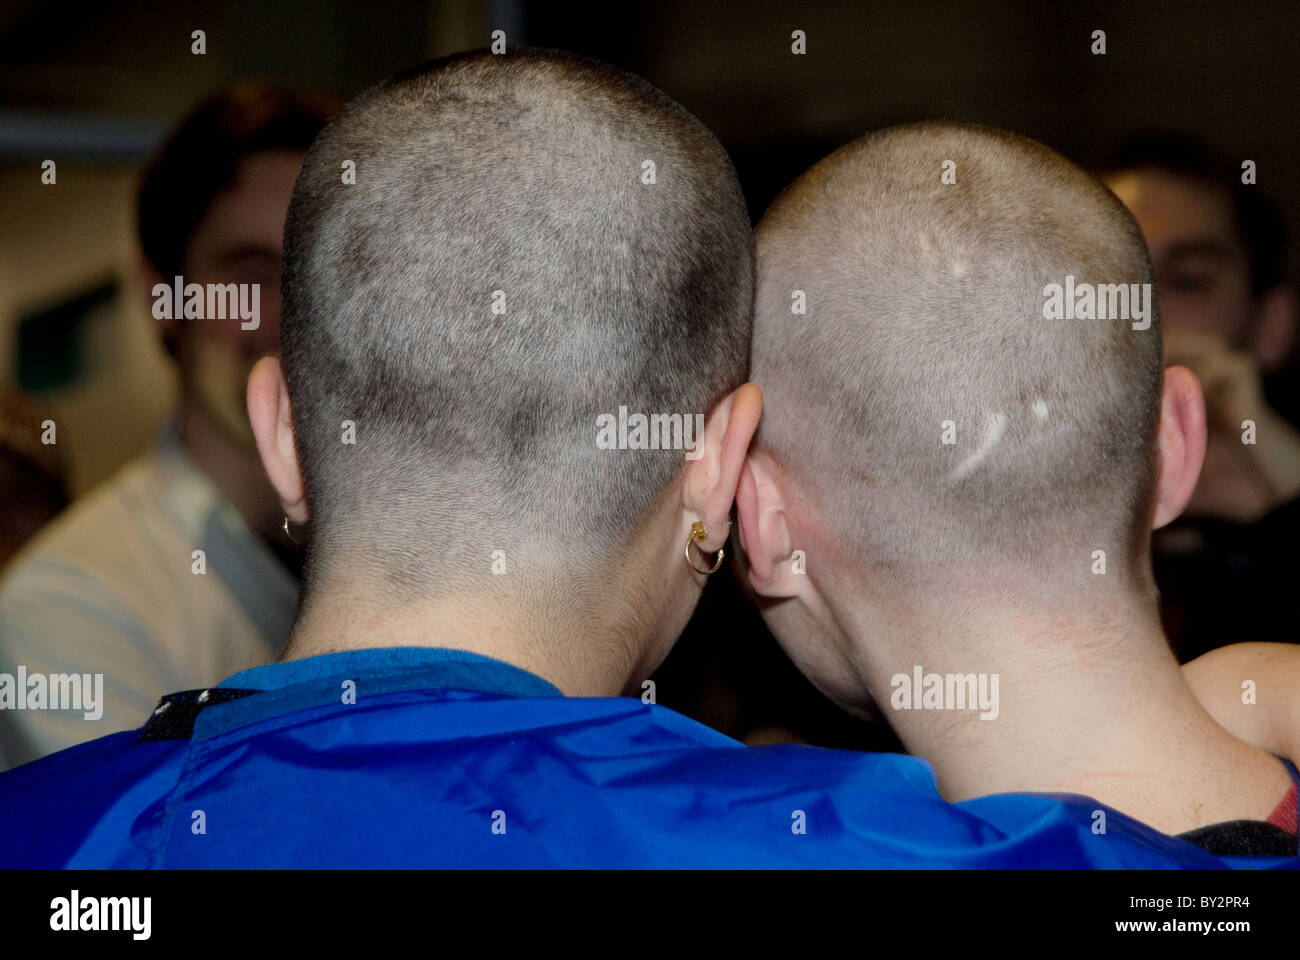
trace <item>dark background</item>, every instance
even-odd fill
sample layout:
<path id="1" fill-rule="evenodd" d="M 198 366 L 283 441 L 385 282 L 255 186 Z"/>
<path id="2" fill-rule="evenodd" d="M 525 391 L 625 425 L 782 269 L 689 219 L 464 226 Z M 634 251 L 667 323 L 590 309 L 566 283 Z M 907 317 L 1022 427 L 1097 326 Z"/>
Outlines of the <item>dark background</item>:
<path id="1" fill-rule="evenodd" d="M 979 121 L 1026 133 L 1085 165 L 1101 160 L 1118 137 L 1138 126 L 1171 126 L 1200 132 L 1230 157 L 1257 161 L 1260 182 L 1297 222 L 1300 198 L 1294 179 L 1300 5 L 1293 2 L 1074 2 L 1058 6 L 1027 0 L 994 3 L 700 2 L 583 5 L 510 2 L 338 2 L 47 3 L 9 0 L 0 11 L 1 160 L 12 163 L 43 155 L 52 142 L 72 146 L 87 159 L 139 161 L 162 131 L 200 96 L 237 77 L 261 76 L 349 95 L 423 59 L 486 44 L 492 29 L 505 29 L 510 42 L 557 47 L 594 56 L 646 76 L 702 119 L 732 152 L 758 212 L 790 177 L 831 148 L 870 129 L 924 117 Z M 189 33 L 199 27 L 207 32 L 208 54 L 191 55 Z M 792 56 L 790 34 L 795 27 L 807 32 L 808 54 Z M 1090 54 L 1092 30 L 1106 30 L 1107 54 Z"/>

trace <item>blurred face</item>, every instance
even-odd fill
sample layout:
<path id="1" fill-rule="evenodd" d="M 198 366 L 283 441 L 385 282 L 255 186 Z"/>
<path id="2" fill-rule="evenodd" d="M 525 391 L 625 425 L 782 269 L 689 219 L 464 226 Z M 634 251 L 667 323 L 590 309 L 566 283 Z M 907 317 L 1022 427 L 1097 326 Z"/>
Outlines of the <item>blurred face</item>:
<path id="1" fill-rule="evenodd" d="M 1136 218 L 1147 243 L 1155 269 L 1162 324 L 1166 334 L 1175 344 L 1182 333 L 1214 337 L 1224 347 L 1243 348 L 1249 332 L 1253 303 L 1247 254 L 1235 231 L 1230 197 L 1227 192 L 1195 179 L 1155 170 L 1134 170 L 1108 176 L 1105 181 Z"/>
<path id="2" fill-rule="evenodd" d="M 191 320 L 182 340 L 182 361 L 187 387 L 232 434 L 253 445 L 245 407 L 245 385 L 253 363 L 264 354 L 278 352 L 280 321 L 280 281 L 284 223 L 294 183 L 306 153 L 295 151 L 269 151 L 244 158 L 233 184 L 215 198 L 190 240 L 183 269 L 185 283 L 259 284 L 259 328 L 243 331 L 240 318 Z"/>

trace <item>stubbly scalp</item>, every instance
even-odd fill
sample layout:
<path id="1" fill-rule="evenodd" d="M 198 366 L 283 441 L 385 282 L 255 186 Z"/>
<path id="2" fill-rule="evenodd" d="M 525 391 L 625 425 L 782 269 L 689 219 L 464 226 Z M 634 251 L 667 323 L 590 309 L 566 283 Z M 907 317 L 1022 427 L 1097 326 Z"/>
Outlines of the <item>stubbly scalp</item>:
<path id="1" fill-rule="evenodd" d="M 1068 564 L 1087 573 L 1086 559 L 1095 548 L 1125 561 L 1138 557 L 1146 538 L 1155 468 L 1153 444 L 1160 402 L 1161 347 L 1149 259 L 1138 227 L 1116 198 L 1098 181 L 1039 143 L 1006 132 L 965 124 L 925 123 L 884 130 L 846 145 L 801 175 L 772 205 L 757 229 L 759 272 L 752 375 L 768 398 L 759 441 L 782 460 L 862 561 L 907 583 L 921 571 L 1046 569 Z M 1050 290 L 1067 284 L 1118 285 L 1144 293 L 1147 319 L 1052 316 Z"/>
<path id="2" fill-rule="evenodd" d="M 486 550 L 499 545 L 516 555 L 530 544 L 554 556 L 577 558 L 613 553 L 684 466 L 681 450 L 612 455 L 595 444 L 596 417 L 619 410 L 703 415 L 747 376 L 754 266 L 748 216 L 730 160 L 715 138 L 685 110 L 640 78 L 570 54 L 522 50 L 501 57 L 485 53 L 454 56 L 407 72 L 360 96 L 332 120 L 309 153 L 295 191 L 286 229 L 283 317 L 283 359 L 313 519 L 313 564 L 334 548 L 365 549 L 422 592 L 435 580 L 487 569 Z M 342 421 L 356 426 L 356 445 L 339 444 Z M 341 182 L 343 161 L 355 164 L 355 183 Z"/>

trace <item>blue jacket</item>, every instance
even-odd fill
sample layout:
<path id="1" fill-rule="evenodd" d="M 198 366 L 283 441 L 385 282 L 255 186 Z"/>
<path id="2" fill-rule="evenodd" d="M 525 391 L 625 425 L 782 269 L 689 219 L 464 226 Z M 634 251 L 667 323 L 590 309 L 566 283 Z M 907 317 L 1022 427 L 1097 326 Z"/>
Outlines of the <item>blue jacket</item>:
<path id="1" fill-rule="evenodd" d="M 626 698 L 565 698 L 548 682 L 508 664 L 467 653 L 436 649 L 383 649 L 333 654 L 246 670 L 213 689 L 169 696 L 140 731 L 113 734 L 0 774 L 0 867 L 1204 867 L 1297 865 L 1295 860 L 1219 858 L 1079 796 L 999 795 L 951 805 L 939 798 L 932 769 L 920 758 L 792 746 L 750 748 L 667 709 Z"/>

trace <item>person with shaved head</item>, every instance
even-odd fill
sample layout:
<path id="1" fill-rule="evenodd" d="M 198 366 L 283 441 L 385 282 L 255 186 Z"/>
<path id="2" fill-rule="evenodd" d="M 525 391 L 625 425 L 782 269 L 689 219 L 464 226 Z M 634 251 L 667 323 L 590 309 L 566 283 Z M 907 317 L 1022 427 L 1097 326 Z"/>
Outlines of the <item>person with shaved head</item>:
<path id="1" fill-rule="evenodd" d="M 166 697 L 141 727 L 0 775 L 0 821 L 25 825 L 0 834 L 0 864 L 11 866 L 408 866 L 511 867 L 1222 866 L 1222 860 L 1115 813 L 1105 843 L 1091 834 L 1091 803 L 1041 796 L 946 803 L 921 759 L 785 746 L 754 750 L 657 704 L 651 674 L 677 638 L 710 575 L 723 567 L 732 504 L 762 407 L 761 393 L 747 379 L 754 287 L 753 241 L 743 199 L 725 150 L 695 118 L 643 80 L 586 59 L 540 50 L 436 60 L 359 96 L 320 133 L 303 164 L 286 222 L 281 363 L 264 358 L 249 377 L 248 408 L 264 465 L 284 507 L 286 529 L 309 539 L 303 602 L 281 661 Z"/>
<path id="2" fill-rule="evenodd" d="M 1164 370 L 1150 259 L 1134 219 L 1101 183 L 1037 142 L 989 128 L 931 122 L 885 130 L 846 145 L 807 171 L 776 200 L 757 229 L 758 281 L 752 376 L 765 392 L 765 416 L 738 491 L 740 535 L 768 624 L 797 665 L 836 702 L 857 713 L 879 704 L 909 750 L 933 762 L 942 794 L 954 802 L 1001 792 L 1066 792 L 1090 795 L 1161 830 L 1222 852 L 1296 854 L 1294 769 L 1224 732 L 1194 698 L 1162 633 L 1149 557 L 1150 532 L 1178 515 L 1194 487 L 1205 449 L 1204 405 L 1196 379 L 1183 367 Z"/>
<path id="3" fill-rule="evenodd" d="M 0 838 L 0 865 L 229 866 L 579 866 L 1158 865 L 1186 861 L 1187 852 L 1128 823 L 1121 844 L 1081 846 L 1086 817 L 1059 816 L 1063 803 L 1040 797 L 1038 819 L 1013 824 L 944 803 L 920 760 L 789 748 L 755 751 L 656 704 L 651 674 L 676 639 L 711 573 L 720 569 L 734 494 L 763 401 L 747 378 L 754 281 L 753 240 L 743 198 L 726 152 L 695 118 L 643 80 L 586 59 L 541 50 L 455 56 L 407 72 L 354 99 L 316 139 L 303 165 L 286 221 L 281 364 L 267 357 L 251 373 L 247 405 L 266 471 L 283 504 L 286 531 L 308 541 L 304 597 L 281 661 L 165 698 L 141 729 L 27 765 L 0 779 L 0 820 L 26 825 Z"/>

